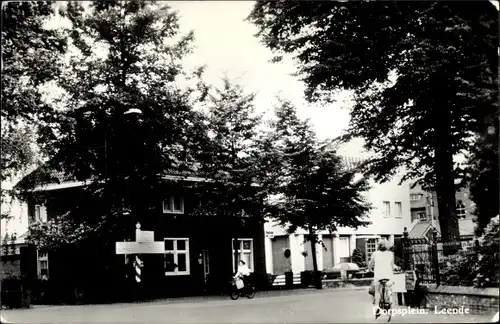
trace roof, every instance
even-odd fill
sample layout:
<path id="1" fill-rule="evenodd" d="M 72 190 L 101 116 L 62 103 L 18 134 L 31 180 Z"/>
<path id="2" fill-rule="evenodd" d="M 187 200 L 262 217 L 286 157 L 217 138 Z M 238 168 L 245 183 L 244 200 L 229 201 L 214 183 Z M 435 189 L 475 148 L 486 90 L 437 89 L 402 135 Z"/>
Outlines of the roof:
<path id="1" fill-rule="evenodd" d="M 420 238 L 424 237 L 427 231 L 431 226 L 431 223 L 429 222 L 418 222 L 411 230 L 409 234 L 409 238 Z"/>
<path id="2" fill-rule="evenodd" d="M 83 181 L 81 185 L 90 179 L 76 179 L 76 178 L 65 174 L 65 172 L 58 170 L 50 169 L 50 165 L 46 164 L 38 168 L 26 176 L 17 183 L 15 187 L 23 189 L 30 189 L 40 185 L 59 184 L 66 182 L 75 182 Z M 163 178 L 170 179 L 184 177 L 188 180 L 193 181 L 202 179 L 207 180 L 205 176 L 195 171 L 171 171 Z M 366 160 L 366 159 L 355 157 L 342 156 L 342 159 L 347 170 L 351 171 L 361 166 Z"/>
<path id="3" fill-rule="evenodd" d="M 431 227 L 431 221 L 419 221 L 411 230 L 409 234 L 409 238 L 421 238 L 426 236 L 427 232 Z M 459 226 L 460 236 L 475 236 L 475 222 L 471 219 L 459 219 Z M 439 237 L 441 232 L 439 223 L 437 221 L 435 225 Z"/>

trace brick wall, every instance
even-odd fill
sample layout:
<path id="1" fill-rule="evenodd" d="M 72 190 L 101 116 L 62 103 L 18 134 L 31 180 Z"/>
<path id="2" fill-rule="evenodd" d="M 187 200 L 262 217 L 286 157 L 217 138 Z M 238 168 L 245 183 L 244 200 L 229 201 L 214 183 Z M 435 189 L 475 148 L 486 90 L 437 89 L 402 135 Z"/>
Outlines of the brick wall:
<path id="1" fill-rule="evenodd" d="M 493 315 L 498 312 L 499 304 L 499 290 L 496 288 L 479 288 L 452 286 L 441 286 L 436 288 L 430 287 L 428 290 L 426 298 L 426 307 L 433 309 L 437 306 L 439 308 L 458 308 L 462 306 L 465 308 L 469 308 L 471 314 L 478 314 Z"/>

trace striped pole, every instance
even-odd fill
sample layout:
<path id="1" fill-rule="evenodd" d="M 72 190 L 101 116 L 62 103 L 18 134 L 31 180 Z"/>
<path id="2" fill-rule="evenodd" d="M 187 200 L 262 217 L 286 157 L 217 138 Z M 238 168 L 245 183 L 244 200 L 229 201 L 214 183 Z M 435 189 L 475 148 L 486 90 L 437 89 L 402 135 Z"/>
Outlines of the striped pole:
<path id="1" fill-rule="evenodd" d="M 143 263 L 139 258 L 137 255 L 134 262 L 135 274 L 135 278 L 136 282 L 140 283 L 141 281 L 141 268 L 143 267 Z"/>

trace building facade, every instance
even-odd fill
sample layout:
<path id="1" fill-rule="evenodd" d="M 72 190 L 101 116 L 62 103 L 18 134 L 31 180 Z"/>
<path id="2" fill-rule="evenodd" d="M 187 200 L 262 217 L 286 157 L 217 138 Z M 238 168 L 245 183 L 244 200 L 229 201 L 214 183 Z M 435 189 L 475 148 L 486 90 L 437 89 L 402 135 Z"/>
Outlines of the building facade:
<path id="1" fill-rule="evenodd" d="M 261 221 L 249 218 L 233 218 L 214 216 L 198 216 L 193 213 L 194 206 L 198 206 L 201 202 L 191 186 L 185 184 L 191 181 L 201 181 L 199 178 L 181 178 L 173 184 L 166 185 L 156 208 L 143 218 L 148 220 L 141 225 L 141 230 L 154 231 L 154 241 L 164 243 L 164 253 L 141 254 L 140 258 L 143 262 L 141 284 L 152 297 L 161 297 L 198 294 L 214 289 L 225 288 L 238 260 L 245 260 L 250 270 L 256 274 L 265 274 L 264 229 Z M 127 223 L 126 231 L 119 234 L 110 234 L 107 238 L 99 237 L 78 250 L 50 252 L 38 255 L 38 268 L 39 278 L 43 277 L 70 290 L 86 289 L 98 299 L 99 294 L 107 290 L 113 290 L 119 293 L 126 285 L 128 257 L 116 252 L 116 242 L 134 240 L 136 223 L 125 214 L 122 222 Z M 38 221 L 43 223 L 74 208 L 76 201 L 85 195 L 80 182 L 63 181 L 36 188 L 27 202 L 30 221 Z M 89 208 L 78 211 L 82 216 L 96 214 L 90 205 Z M 100 278 L 99 283 L 94 278 Z"/>
<path id="2" fill-rule="evenodd" d="M 319 233 L 320 242 L 316 245 L 318 269 L 325 269 L 344 262 L 350 262 L 354 249 L 358 249 L 365 257 L 367 263 L 372 254 L 376 250 L 377 242 L 381 237 L 393 242 L 396 237 L 401 237 L 405 227 L 410 226 L 411 220 L 409 194 L 409 184 L 399 185 L 399 179 L 394 179 L 384 184 L 371 183 L 371 188 L 366 194 L 367 200 L 372 204 L 373 208 L 366 219 L 366 226 L 355 229 L 343 227 L 333 234 L 326 231 Z M 299 229 L 296 233 L 288 234 L 284 228 L 270 221 L 265 224 L 265 230 L 266 236 L 265 240 L 266 266 L 267 272 L 276 275 L 291 271 L 297 273 L 313 269 L 311 242 L 306 242 L 307 231 Z"/>
<path id="3" fill-rule="evenodd" d="M 418 185 L 410 189 L 411 220 L 412 222 L 409 231 L 409 238 L 419 238 L 426 237 L 430 239 L 432 236 L 432 229 L 435 227 L 438 232 L 438 237 L 440 232 L 440 228 L 438 219 L 439 213 L 437 202 L 437 197 L 436 192 L 429 192 L 424 190 Z M 456 211 L 459 224 L 460 235 L 463 247 L 467 247 L 473 244 L 476 215 L 475 217 L 473 214 L 475 206 L 469 197 L 469 191 L 466 187 L 457 191 L 455 195 L 456 201 Z"/>

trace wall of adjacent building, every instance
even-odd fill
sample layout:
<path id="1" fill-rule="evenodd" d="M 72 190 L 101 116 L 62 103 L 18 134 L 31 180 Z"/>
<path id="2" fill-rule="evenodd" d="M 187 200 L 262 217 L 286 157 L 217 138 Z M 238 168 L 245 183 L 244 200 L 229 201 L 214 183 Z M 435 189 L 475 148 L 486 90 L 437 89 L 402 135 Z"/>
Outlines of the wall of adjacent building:
<path id="1" fill-rule="evenodd" d="M 405 227 L 409 227 L 411 223 L 410 196 L 410 183 L 399 184 L 400 178 L 394 178 L 393 180 L 382 184 L 371 182 L 371 188 L 366 194 L 366 198 L 372 205 L 372 209 L 365 219 L 368 225 L 357 228 L 340 227 L 336 233 L 325 231 L 319 233 L 319 239 L 325 241 L 329 246 L 324 246 L 318 242 L 316 247 L 318 264 L 319 269 L 348 261 L 354 249 L 359 248 L 366 256 L 366 241 L 371 239 L 376 240 L 383 237 L 393 241 L 395 237 L 401 236 Z M 266 265 L 267 272 L 275 274 L 275 262 L 285 262 L 285 258 L 274 250 L 273 254 L 273 243 L 276 237 L 288 237 L 292 272 L 296 273 L 306 270 L 311 270 L 310 242 L 305 242 L 307 231 L 300 229 L 290 235 L 283 228 L 271 220 L 263 225 L 267 234 L 265 239 Z M 390 214 L 385 214 L 384 202 L 390 202 Z M 401 212 L 399 215 L 395 202 L 401 202 Z M 273 256 L 281 260 L 273 260 Z M 344 245 L 348 243 L 348 249 Z M 302 254 L 306 251 L 306 257 Z"/>

